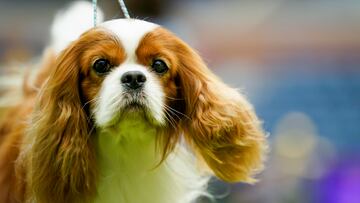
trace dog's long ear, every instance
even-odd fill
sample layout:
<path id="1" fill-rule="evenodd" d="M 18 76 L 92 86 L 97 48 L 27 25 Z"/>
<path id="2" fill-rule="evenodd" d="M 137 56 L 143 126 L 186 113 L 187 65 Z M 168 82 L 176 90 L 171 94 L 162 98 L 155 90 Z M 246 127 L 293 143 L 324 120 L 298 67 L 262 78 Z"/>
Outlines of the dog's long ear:
<path id="1" fill-rule="evenodd" d="M 56 60 L 54 69 L 41 89 L 27 136 L 31 143 L 30 148 L 25 156 L 27 167 L 31 171 L 27 171 L 27 181 L 29 185 L 31 196 L 38 202 L 79 202 L 79 199 L 85 198 L 91 196 L 95 189 L 94 182 L 96 172 L 95 169 L 95 156 L 90 141 L 90 126 L 87 115 L 83 108 L 81 97 L 80 83 L 81 79 L 81 70 L 78 57 L 81 52 L 78 47 L 74 43 L 64 50 Z"/>
<path id="2" fill-rule="evenodd" d="M 256 115 L 252 106 L 243 95 L 226 85 L 209 70 L 198 54 L 187 45 L 179 40 L 176 50 L 179 56 L 179 65 L 178 72 L 180 80 L 182 92 L 186 108 L 185 112 L 189 119 L 184 118 L 183 127 L 186 139 L 202 157 L 214 173 L 220 178 L 225 181 L 231 182 L 242 181 L 250 183 L 254 181 L 253 175 L 261 170 L 263 166 L 264 156 L 266 149 L 266 140 L 259 120 Z"/>

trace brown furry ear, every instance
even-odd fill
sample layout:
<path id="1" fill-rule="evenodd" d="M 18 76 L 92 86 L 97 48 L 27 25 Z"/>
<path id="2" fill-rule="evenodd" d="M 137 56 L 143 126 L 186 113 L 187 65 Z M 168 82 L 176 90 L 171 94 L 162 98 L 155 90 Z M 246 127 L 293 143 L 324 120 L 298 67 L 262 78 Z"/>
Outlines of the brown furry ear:
<path id="1" fill-rule="evenodd" d="M 181 83 L 182 93 L 185 100 L 186 114 L 190 119 L 184 119 L 183 126 L 186 139 L 202 157 L 215 174 L 224 181 L 233 182 L 239 181 L 250 182 L 255 181 L 252 177 L 255 173 L 260 171 L 263 166 L 264 156 L 266 149 L 266 141 L 260 122 L 255 113 L 253 108 L 245 98 L 235 90 L 227 86 L 210 71 L 199 56 L 192 49 L 182 42 L 179 42 L 180 46 L 176 49 L 179 54 L 179 74 Z"/>
<path id="2" fill-rule="evenodd" d="M 29 149 L 25 149 L 24 159 L 26 166 L 26 179 L 28 186 L 27 197 L 38 202 L 78 202 L 82 199 L 89 197 L 95 192 L 95 156 L 90 141 L 90 126 L 86 113 L 83 109 L 80 90 L 80 67 L 78 61 L 80 50 L 73 44 L 62 53 L 57 59 L 49 78 L 42 87 L 38 98 L 37 105 L 34 111 L 29 130 L 26 137 Z"/>

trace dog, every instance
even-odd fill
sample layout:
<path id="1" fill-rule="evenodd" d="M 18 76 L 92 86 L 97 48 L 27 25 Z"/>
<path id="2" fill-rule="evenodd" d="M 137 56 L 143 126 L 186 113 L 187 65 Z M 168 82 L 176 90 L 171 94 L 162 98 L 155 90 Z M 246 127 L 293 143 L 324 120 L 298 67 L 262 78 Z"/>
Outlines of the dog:
<path id="1" fill-rule="evenodd" d="M 42 59 L 42 64 L 31 84 L 24 85 L 23 98 L 19 104 L 9 109 L 0 126 L 1 139 L 0 148 L 0 202 L 61 203 L 65 202 L 138 203 L 188 203 L 193 202 L 202 195 L 208 195 L 206 190 L 209 179 L 213 174 L 225 182 L 255 182 L 254 175 L 262 170 L 267 146 L 261 123 L 253 108 L 244 95 L 224 83 L 210 71 L 199 55 L 192 48 L 170 31 L 154 23 L 135 19 L 117 19 L 104 22 L 95 27 L 91 28 L 91 18 L 77 20 L 83 11 L 92 12 L 91 4 L 79 2 L 58 15 L 53 26 L 53 39 Z"/>

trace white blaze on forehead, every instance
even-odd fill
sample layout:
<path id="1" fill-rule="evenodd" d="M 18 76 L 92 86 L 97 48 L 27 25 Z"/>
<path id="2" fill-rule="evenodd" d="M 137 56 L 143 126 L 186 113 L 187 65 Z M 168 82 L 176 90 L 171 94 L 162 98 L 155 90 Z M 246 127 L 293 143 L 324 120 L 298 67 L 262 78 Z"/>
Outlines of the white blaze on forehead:
<path id="1" fill-rule="evenodd" d="M 153 30 L 158 27 L 159 27 L 159 25 L 144 21 L 135 19 L 117 19 L 115 20 L 108 21 L 100 25 L 100 26 L 105 28 L 111 31 L 119 38 L 126 53 L 128 62 L 129 61 L 136 61 L 136 59 L 135 52 L 141 40 L 145 35 Z"/>

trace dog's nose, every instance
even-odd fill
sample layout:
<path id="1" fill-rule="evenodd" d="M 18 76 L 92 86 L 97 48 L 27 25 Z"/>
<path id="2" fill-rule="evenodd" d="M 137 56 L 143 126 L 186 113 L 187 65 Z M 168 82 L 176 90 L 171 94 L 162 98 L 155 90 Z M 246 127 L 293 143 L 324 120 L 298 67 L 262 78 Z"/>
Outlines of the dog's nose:
<path id="1" fill-rule="evenodd" d="M 121 78 L 121 83 L 125 86 L 131 89 L 137 89 L 142 87 L 146 81 L 146 77 L 142 72 L 138 71 L 129 71 L 125 73 L 124 73 L 122 77 Z"/>

